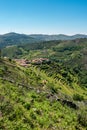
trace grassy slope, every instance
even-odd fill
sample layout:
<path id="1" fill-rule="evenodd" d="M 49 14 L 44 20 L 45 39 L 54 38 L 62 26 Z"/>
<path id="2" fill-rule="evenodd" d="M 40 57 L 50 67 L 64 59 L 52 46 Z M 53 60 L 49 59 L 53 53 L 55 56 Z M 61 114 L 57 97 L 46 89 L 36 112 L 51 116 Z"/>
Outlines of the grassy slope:
<path id="1" fill-rule="evenodd" d="M 82 114 L 79 118 L 79 114 L 81 114 L 82 109 L 86 109 L 85 106 L 86 108 L 84 101 L 79 102 L 77 101 L 73 101 L 72 95 L 76 92 L 77 93 L 81 92 L 81 96 L 82 94 L 84 97 L 84 94 L 87 90 L 82 89 L 78 86 L 77 90 L 76 88 L 73 89 L 63 83 L 62 81 L 56 80 L 46 74 L 45 71 L 41 70 L 41 71 L 36 67 L 32 65 L 28 68 L 24 68 L 19 66 L 13 62 L 9 62 L 8 60 L 1 60 L 0 63 L 0 129 L 3 130 L 46 130 L 44 129 L 51 130 L 62 130 L 60 129 L 69 130 L 73 130 L 77 129 L 86 130 L 87 121 L 87 117 L 86 114 Z M 65 100 L 65 99 L 70 101 L 78 105 L 80 109 L 75 109 L 66 104 L 65 105 L 62 101 Z M 85 95 L 85 99 L 87 99 L 87 95 Z M 46 83 L 44 83 L 44 80 L 46 80 Z M 86 110 L 84 110 L 84 113 L 86 113 Z M 59 99 L 63 100 L 61 101 Z"/>
<path id="2" fill-rule="evenodd" d="M 52 64 L 47 68 L 50 68 L 46 70 L 48 74 L 50 72 L 52 72 L 52 68 L 55 62 L 57 64 L 53 70 L 53 71 L 53 75 L 55 70 L 56 75 L 60 73 L 62 76 L 63 81 L 69 82 L 70 83 L 69 79 L 71 82 L 76 81 L 76 84 L 78 84 L 78 86 L 85 87 L 87 88 L 87 54 L 87 39 L 75 39 L 77 40 L 67 41 L 55 41 L 43 42 L 39 43 L 29 44 L 6 48 L 3 51 L 2 49 L 2 54 L 3 56 L 7 56 L 11 58 L 20 58 L 33 59 L 41 57 L 45 57 L 49 58 L 52 62 Z M 73 87 L 77 86 L 73 84 Z M 58 68 L 59 66 L 59 70 Z M 76 78 L 73 78 L 74 77 Z"/>

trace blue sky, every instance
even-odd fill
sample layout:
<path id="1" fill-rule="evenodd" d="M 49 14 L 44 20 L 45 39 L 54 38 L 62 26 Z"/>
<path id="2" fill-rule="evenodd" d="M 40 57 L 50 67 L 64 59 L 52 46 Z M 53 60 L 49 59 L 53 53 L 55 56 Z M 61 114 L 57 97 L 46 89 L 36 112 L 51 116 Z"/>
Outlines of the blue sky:
<path id="1" fill-rule="evenodd" d="M 66 34 L 70 35 L 79 33 L 82 34 L 87 34 L 87 0 L 0 0 L 0 34 L 2 34 L 10 32 L 24 33 L 29 34 Z"/>

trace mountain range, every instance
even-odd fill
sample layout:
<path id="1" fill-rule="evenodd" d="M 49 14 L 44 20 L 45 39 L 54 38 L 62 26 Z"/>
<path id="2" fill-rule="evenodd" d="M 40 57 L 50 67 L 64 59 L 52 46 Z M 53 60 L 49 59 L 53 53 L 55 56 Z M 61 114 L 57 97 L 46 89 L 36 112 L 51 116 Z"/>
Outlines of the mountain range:
<path id="1" fill-rule="evenodd" d="M 57 40 L 72 40 L 80 38 L 87 38 L 87 35 L 79 34 L 78 34 L 71 36 L 66 35 L 62 34 L 56 35 L 50 35 L 36 34 L 28 35 L 24 34 L 20 34 L 12 32 L 11 33 L 3 34 L 5 35 L 0 35 L 0 48 L 1 48 L 12 45 L 17 45 L 21 44 L 34 43 L 42 41 L 46 41 Z"/>
<path id="2" fill-rule="evenodd" d="M 34 35 L 34 34 L 29 36 L 31 36 L 31 37 L 36 39 L 45 41 L 56 40 L 72 40 L 80 38 L 87 38 L 87 35 L 79 34 L 74 35 L 70 36 L 62 34 L 54 35 L 46 35 L 38 34 Z"/>

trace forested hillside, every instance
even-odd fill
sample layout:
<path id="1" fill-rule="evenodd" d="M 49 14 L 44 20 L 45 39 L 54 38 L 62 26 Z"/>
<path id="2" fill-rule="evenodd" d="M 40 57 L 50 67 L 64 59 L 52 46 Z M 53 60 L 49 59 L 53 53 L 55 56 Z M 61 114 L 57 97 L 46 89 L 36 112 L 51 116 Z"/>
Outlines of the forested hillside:
<path id="1" fill-rule="evenodd" d="M 0 48 L 4 48 L 4 47 L 13 45 L 13 46 L 21 44 L 27 44 L 28 42 L 28 44 L 32 42 L 33 43 L 38 41 L 38 40 L 31 37 L 27 35 L 23 34 L 19 34 L 12 32 L 13 33 L 3 34 L 5 35 L 0 35 Z"/>
<path id="2" fill-rule="evenodd" d="M 9 47 L 2 50 L 2 56 L 8 57 L 11 58 L 18 58 L 32 60 L 30 59 L 41 58 L 48 58 L 51 62 L 51 64 L 46 67 L 50 69 L 45 70 L 47 71 L 49 70 L 51 74 L 50 68 L 51 69 L 55 64 L 55 68 L 52 70 L 55 71 L 57 73 L 61 73 L 63 80 L 67 82 L 66 80 L 68 80 L 69 83 L 74 81 L 75 80 L 76 83 L 82 87 L 87 87 L 87 53 L 87 39 L 75 39 L 77 40 L 67 41 L 56 41 L 42 42 L 30 44 Z M 41 66 L 42 69 L 44 65 Z M 73 79 L 73 75 L 74 77 L 75 79 Z"/>
<path id="3" fill-rule="evenodd" d="M 11 33 L 7 33 L 7 34 L 0 35 L 0 48 L 2 48 L 13 45 L 13 46 L 23 44 L 27 44 L 39 42 L 44 41 L 59 40 L 73 40 L 77 38 L 87 38 L 87 35 L 79 34 L 78 34 L 71 36 L 61 34 L 57 35 L 46 35 L 38 34 L 36 35 L 32 34 L 34 35 L 20 34 L 12 32 Z"/>
<path id="4" fill-rule="evenodd" d="M 0 65 L 0 129 L 3 130 L 78 130 L 87 130 L 87 39 L 75 39 L 77 40 L 59 41 L 47 41 L 27 44 L 23 44 L 15 46 L 8 46 L 1 50 Z"/>

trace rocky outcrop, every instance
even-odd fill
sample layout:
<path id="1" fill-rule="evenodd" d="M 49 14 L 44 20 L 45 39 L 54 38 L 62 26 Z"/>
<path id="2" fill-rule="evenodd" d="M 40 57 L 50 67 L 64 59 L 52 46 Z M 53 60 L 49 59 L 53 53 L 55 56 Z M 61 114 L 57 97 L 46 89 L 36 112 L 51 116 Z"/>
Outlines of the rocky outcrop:
<path id="1" fill-rule="evenodd" d="M 47 94 L 46 99 L 47 97 L 50 101 L 54 102 L 52 101 L 58 101 L 62 103 L 62 105 L 66 105 L 71 108 L 76 109 L 78 109 L 79 108 L 77 104 L 72 101 L 71 101 L 67 99 L 65 99 L 58 97 L 58 95 L 53 94 L 49 93 L 51 94 Z"/>

